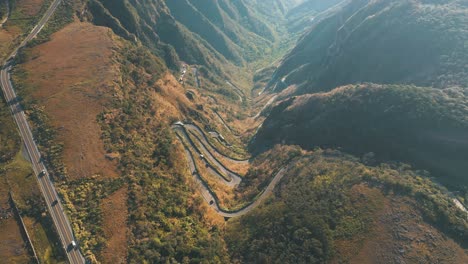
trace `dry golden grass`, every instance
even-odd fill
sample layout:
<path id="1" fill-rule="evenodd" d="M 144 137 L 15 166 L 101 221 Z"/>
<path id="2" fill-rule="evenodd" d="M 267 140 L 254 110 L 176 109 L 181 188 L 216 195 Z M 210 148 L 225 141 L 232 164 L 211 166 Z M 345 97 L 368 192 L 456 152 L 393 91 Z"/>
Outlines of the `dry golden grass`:
<path id="1" fill-rule="evenodd" d="M 200 189 L 197 185 L 195 181 L 192 177 L 191 173 L 188 169 L 187 162 L 183 145 L 178 139 L 172 143 L 176 145 L 178 150 L 179 151 L 175 151 L 176 158 L 181 162 L 182 166 L 176 166 L 175 169 L 177 169 L 179 173 L 187 175 L 186 182 L 194 191 L 192 195 L 192 199 L 189 203 L 197 204 L 197 208 L 202 212 L 205 219 L 205 223 L 209 226 L 213 226 L 224 227 L 225 223 L 224 218 L 221 216 L 211 207 L 204 201 L 200 193 Z M 201 165 L 197 163 L 198 167 Z"/>
<path id="2" fill-rule="evenodd" d="M 44 0 L 20 0 L 22 1 L 17 1 L 17 8 L 20 12 L 26 16 L 33 16 L 37 15 L 41 8 L 44 3 Z"/>
<path id="3" fill-rule="evenodd" d="M 4 210 L 8 210 L 10 207 L 8 200 L 8 186 L 5 180 L 2 179 L 0 186 L 0 210 L 4 212 L 0 212 L 0 262 L 5 263 L 28 263 L 30 259 L 25 243 L 22 238 L 20 226 L 15 219 L 12 210 L 8 218 L 5 218 Z M 0 174 L 3 178 L 4 175 Z"/>
<path id="4" fill-rule="evenodd" d="M 127 222 L 127 186 L 124 186 L 102 201 L 101 205 L 103 213 L 103 227 L 105 236 L 107 240 L 107 245 L 102 254 L 103 263 L 127 263 L 127 235 L 128 231 Z"/>
<path id="5" fill-rule="evenodd" d="M 18 36 L 18 32 L 12 32 L 14 31 L 4 29 L 0 29 L 0 61 L 3 62 L 3 61 L 9 54 L 9 53 L 12 49 L 12 43 L 16 36 Z"/>
<path id="6" fill-rule="evenodd" d="M 74 22 L 52 36 L 52 40 L 36 47 L 32 51 L 34 59 L 25 64 L 24 68 L 28 74 L 27 82 L 37 87 L 32 96 L 43 105 L 54 126 L 59 132 L 59 141 L 64 142 L 64 161 L 72 178 L 89 177 L 96 174 L 105 177 L 117 177 L 116 165 L 105 158 L 105 153 L 100 127 L 97 121 L 97 116 L 102 110 L 104 105 L 108 100 L 107 95 L 113 80 L 117 78 L 112 59 L 114 43 L 110 34 L 110 30 L 102 27 L 97 27 L 90 24 Z"/>
<path id="7" fill-rule="evenodd" d="M 167 122 L 172 119 L 176 119 L 183 120 L 183 113 L 187 111 L 188 107 L 193 105 L 187 98 L 184 93 L 184 89 L 178 82 L 174 76 L 168 72 L 156 82 L 156 89 L 152 95 L 152 99 L 156 101 L 158 107 L 156 111 L 155 119 L 160 121 Z"/>
<path id="8" fill-rule="evenodd" d="M 397 259 L 407 263 L 447 263 L 468 263 L 468 256 L 464 250 L 456 243 L 434 227 L 424 222 L 419 212 L 413 207 L 414 202 L 406 198 L 395 196 L 384 197 L 380 190 L 368 187 L 364 185 L 356 185 L 351 191 L 351 197 L 365 196 L 369 199 L 383 199 L 382 205 L 377 211 L 374 216 L 374 220 L 370 232 L 363 235 L 356 236 L 351 240 L 340 240 L 335 243 L 338 253 L 341 258 L 333 260 L 332 263 L 341 263 L 340 260 L 346 260 L 346 262 L 359 264 L 374 263 L 390 263 Z"/>
<path id="9" fill-rule="evenodd" d="M 30 260 L 29 254 L 22 238 L 20 228 L 13 217 L 5 220 L 0 220 L 0 257 L 4 263 L 28 263 Z"/>

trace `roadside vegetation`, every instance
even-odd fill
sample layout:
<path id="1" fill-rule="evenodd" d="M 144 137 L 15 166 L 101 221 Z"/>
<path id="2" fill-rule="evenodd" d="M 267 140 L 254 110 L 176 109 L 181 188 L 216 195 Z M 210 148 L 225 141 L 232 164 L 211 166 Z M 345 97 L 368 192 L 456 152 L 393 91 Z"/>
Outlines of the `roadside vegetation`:
<path id="1" fill-rule="evenodd" d="M 11 192 L 20 211 L 21 215 L 30 235 L 40 261 L 46 263 L 60 263 L 64 262 L 63 250 L 58 241 L 58 236 L 52 227 L 52 220 L 46 211 L 42 196 L 38 188 L 36 179 L 23 152 L 22 143 L 17 132 L 16 125 L 12 119 L 10 112 L 2 97 L 0 104 L 0 183 L 2 210 L 2 219 L 0 223 L 2 240 L 9 239 L 8 241 L 18 241 L 19 244 L 11 244 L 13 251 L 1 256 L 4 261 L 19 263 L 32 261 L 25 244 L 24 238 L 19 231 L 19 226 L 11 214 L 5 219 L 3 214 L 9 206 L 8 199 L 9 192 Z M 10 1 L 11 14 L 9 19 L 0 30 L 0 57 L 2 62 L 6 57 L 20 41 L 24 32 L 28 32 L 48 6 L 39 4 L 28 1 Z"/>
<path id="2" fill-rule="evenodd" d="M 1 216 L 0 225 L 0 232 L 2 240 L 9 239 L 10 249 L 2 248 L 2 253 L 1 257 L 8 262 L 29 262 L 31 257 L 25 245 L 24 237 L 21 234 L 19 225 L 14 217 L 8 201 L 9 193 L 11 192 L 20 211 L 24 222 L 32 239 L 33 244 L 41 261 L 52 263 L 58 263 L 64 261 L 62 253 L 61 247 L 58 243 L 58 238 L 54 230 L 50 228 L 51 224 L 51 219 L 46 211 L 42 196 L 38 188 L 36 179 L 27 160 L 25 160 L 23 151 L 21 147 L 22 143 L 17 133 L 16 126 L 6 105 L 3 99 L 0 102 L 0 146 L 0 211 Z"/>
<path id="3" fill-rule="evenodd" d="M 106 148 L 109 153 L 120 153 L 119 168 L 129 187 L 129 195 L 128 202 L 130 235 L 129 240 L 129 258 L 132 263 L 177 261 L 182 262 L 199 262 L 208 259 L 218 262 L 227 262 L 225 247 L 219 230 L 205 222 L 200 198 L 192 197 L 195 190 L 185 172 L 185 157 L 175 146 L 176 139 L 170 128 L 171 123 L 176 121 L 184 112 L 190 115 L 190 109 L 184 96 L 173 79 L 167 79 L 165 65 L 144 49 L 124 45 L 119 59 L 122 75 L 122 82 L 114 91 L 121 96 L 115 98 L 99 118 L 102 128 Z"/>
<path id="4" fill-rule="evenodd" d="M 412 207 L 412 213 L 424 215 L 424 221 L 442 230 L 464 247 L 468 237 L 468 224 L 465 213 L 458 209 L 446 194 L 446 190 L 442 189 L 427 178 L 425 172 L 411 170 L 409 166 L 401 164 L 382 164 L 378 166 L 366 166 L 358 159 L 334 150 L 316 150 L 305 154 L 287 174 L 273 196 L 263 206 L 242 218 L 232 220 L 227 230 L 227 242 L 234 260 L 242 262 L 286 263 L 290 262 L 323 263 L 335 258 L 341 258 L 346 262 L 346 256 L 340 254 L 346 250 L 340 247 L 344 241 L 360 238 L 351 256 L 356 256 L 366 241 L 372 238 L 372 229 L 377 223 L 377 217 L 384 208 L 387 199 L 396 198 L 405 198 Z M 268 152 L 274 153 L 303 152 L 297 147 L 278 146 Z M 435 259 L 443 256 L 447 251 L 439 250 L 430 256 Z M 457 257 L 450 256 L 446 261 L 455 261 Z"/>

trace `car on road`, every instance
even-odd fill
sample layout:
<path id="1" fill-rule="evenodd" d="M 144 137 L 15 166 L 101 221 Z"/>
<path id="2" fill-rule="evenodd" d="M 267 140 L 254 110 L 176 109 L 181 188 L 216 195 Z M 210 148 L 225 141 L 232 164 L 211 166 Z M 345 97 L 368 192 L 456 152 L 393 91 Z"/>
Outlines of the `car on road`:
<path id="1" fill-rule="evenodd" d="M 39 177 L 42 177 L 46 175 L 46 171 L 44 170 L 43 170 L 39 173 Z"/>
<path id="2" fill-rule="evenodd" d="M 51 205 L 54 206 L 58 204 L 58 200 L 54 200 Z"/>
<path id="3" fill-rule="evenodd" d="M 77 242 L 76 244 L 75 240 L 72 240 L 71 242 L 67 247 L 66 251 L 69 252 L 77 248 Z"/>

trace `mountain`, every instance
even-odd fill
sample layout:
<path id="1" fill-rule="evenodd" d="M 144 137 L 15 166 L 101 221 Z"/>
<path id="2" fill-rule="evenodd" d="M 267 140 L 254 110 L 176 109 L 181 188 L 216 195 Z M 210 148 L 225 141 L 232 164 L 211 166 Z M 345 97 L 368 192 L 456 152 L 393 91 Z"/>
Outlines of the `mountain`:
<path id="1" fill-rule="evenodd" d="M 373 151 L 379 161 L 403 161 L 428 170 L 452 187 L 466 186 L 468 182 L 463 173 L 467 168 L 462 157 L 468 155 L 466 111 L 467 103 L 466 94 L 468 49 L 466 45 L 468 38 L 468 12 L 466 1 L 447 0 L 435 1 L 415 1 L 397 0 L 385 1 L 350 0 L 341 3 L 318 16 L 309 30 L 299 41 L 296 46 L 281 62 L 269 84 L 272 90 L 280 91 L 291 86 L 282 98 L 287 98 L 272 109 L 250 148 L 259 149 L 279 143 L 297 144 L 306 148 L 321 147 L 339 148 L 359 156 Z M 287 99 L 292 94 L 307 94 Z"/>
<path id="2" fill-rule="evenodd" d="M 358 159 L 335 150 L 317 150 L 305 152 L 298 147 L 284 146 L 279 145 L 259 156 L 259 160 L 267 167 L 275 166 L 274 161 L 281 157 L 293 157 L 285 177 L 272 196 L 264 205 L 244 217 L 230 220 L 226 238 L 234 262 L 245 263 L 391 263 L 403 262 L 410 263 L 422 261 L 429 263 L 465 263 L 468 259 L 465 251 L 468 226 L 465 212 L 458 210 L 447 197 L 444 190 L 419 173 L 411 170 L 405 165 L 382 164 L 381 166 L 369 166 L 361 163 Z"/>
<path id="3" fill-rule="evenodd" d="M 344 1 L 345 0 L 307 0 L 309 1 L 304 1 L 290 9 L 287 14 L 288 23 L 288 27 L 290 31 L 303 33 L 304 29 L 308 28 L 311 25 L 318 15 L 336 5 Z"/>
<path id="4" fill-rule="evenodd" d="M 88 4 L 92 21 L 96 24 L 110 27 L 119 35 L 132 40 L 137 39 L 154 51 L 163 58 L 170 67 L 175 68 L 180 67 L 180 60 L 189 64 L 206 66 L 209 70 L 224 78 L 229 71 L 234 65 L 241 66 L 265 56 L 269 47 L 278 41 L 277 26 L 272 23 L 281 20 L 288 7 L 293 6 L 298 0 L 274 0 L 262 1 L 194 0 L 167 1 L 157 0 L 153 1 L 109 0 L 91 0 Z M 272 18 L 272 14 L 279 15 L 276 20 Z"/>
<path id="5" fill-rule="evenodd" d="M 43 30 L 11 59 L 11 75 L 1 73 L 4 85 L 10 79 L 29 124 L 47 174 L 35 174 L 27 159 L 8 108 L 10 102 L 0 101 L 0 237 L 9 244 L 0 246 L 0 258 L 10 262 L 32 259 L 10 212 L 9 191 L 14 196 L 41 263 L 66 263 L 58 229 L 54 230 L 48 205 L 62 208 L 70 223 L 78 250 L 90 263 L 467 263 L 466 175 L 468 112 L 466 85 L 462 85 L 465 57 L 459 53 L 465 32 L 463 26 L 464 13 L 465 1 L 397 0 L 80 0 L 62 1 L 43 28 L 37 24 L 51 0 L 11 1 L 11 14 L 0 30 L 0 55 L 9 53 L 20 42 L 21 36 L 34 28 Z M 434 55 L 453 62 L 452 66 L 432 65 L 434 69 L 444 69 L 445 85 L 409 85 L 395 78 L 387 83 L 373 75 L 360 74 L 359 67 L 370 67 L 367 62 L 358 67 L 347 63 L 348 58 L 363 58 L 369 48 L 368 62 L 379 55 L 383 66 L 400 57 L 394 45 L 410 49 L 401 53 L 415 53 L 412 43 L 427 33 L 442 43 L 441 37 L 450 36 L 453 45 Z M 431 77 L 427 69 L 406 67 L 405 61 L 399 61 L 395 69 L 408 71 L 408 82 Z M 396 54 L 377 53 L 358 40 L 377 40 L 380 36 Z M 52 184 L 45 191 L 57 200 L 44 200 L 37 179 Z M 401 29 L 409 20 L 421 27 L 405 33 Z M 314 59 L 324 57 L 329 66 L 318 71 Z M 400 39 L 391 42 L 382 28 Z M 249 97 L 248 88 L 254 82 L 254 90 L 255 98 Z M 249 115 L 262 107 L 262 116 Z M 384 84 L 366 83 L 374 77 Z M 269 90 L 263 90 L 273 74 Z M 288 87 L 280 95 L 270 93 Z M 452 193 L 441 184 L 459 191 Z M 352 76 L 341 77 L 348 70 Z"/>
<path id="6" fill-rule="evenodd" d="M 350 85 L 335 89 L 331 92 L 303 95 L 285 100 L 273 109 L 256 136 L 251 148 L 257 150 L 280 143 L 285 144 L 299 145 L 307 149 L 316 147 L 333 148 L 341 148 L 345 151 L 360 156 L 373 151 L 377 161 L 402 161 L 430 171 L 439 176 L 441 181 L 453 187 L 468 186 L 468 180 L 464 172 L 468 169 L 465 158 L 468 154 L 468 94 L 465 88 L 439 89 L 399 85 L 360 84 L 362 85 Z"/>
<path id="7" fill-rule="evenodd" d="M 352 0 L 344 2 L 316 18 L 308 31 L 299 41 L 294 49 L 284 58 L 270 83 L 270 89 L 279 91 L 290 85 L 297 85 L 300 93 L 327 91 L 342 85 L 364 82 L 410 84 L 440 88 L 452 86 L 464 86 L 468 81 L 467 56 L 468 26 L 467 5 L 465 0 L 412 1 L 408 0 Z"/>

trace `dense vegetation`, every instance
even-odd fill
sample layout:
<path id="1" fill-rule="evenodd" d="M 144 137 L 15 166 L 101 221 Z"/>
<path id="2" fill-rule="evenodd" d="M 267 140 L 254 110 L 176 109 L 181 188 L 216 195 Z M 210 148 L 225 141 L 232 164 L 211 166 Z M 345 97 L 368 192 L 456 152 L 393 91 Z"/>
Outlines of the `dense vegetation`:
<path id="1" fill-rule="evenodd" d="M 49 228 L 53 221 L 45 211 L 45 203 L 38 188 L 37 183 L 29 164 L 22 158 L 21 151 L 21 142 L 9 110 L 3 99 L 0 99 L 0 198 L 2 218 L 0 220 L 0 232 L 2 235 L 2 239 L 6 239 L 10 234 L 17 230 L 9 230 L 6 224 L 9 221 L 16 221 L 16 218 L 8 217 L 8 205 L 9 193 L 11 192 L 20 211 L 24 221 L 35 221 L 34 228 L 29 224 L 25 225 L 33 239 L 33 243 L 36 248 L 38 256 L 41 261 L 55 261 L 63 259 L 62 251 L 58 248 L 51 246 L 59 239 L 54 230 Z M 16 252 L 10 255 L 2 255 L 3 259 L 8 262 L 24 254 L 28 261 L 32 261 L 31 257 L 26 250 L 25 252 Z M 17 238 L 23 242 L 24 238 L 21 236 Z M 2 254 L 8 250 L 2 249 Z M 15 243 L 11 241 L 8 243 Z"/>
<path id="2" fill-rule="evenodd" d="M 178 116 L 178 112 L 165 112 L 160 103 L 154 99 L 154 94 L 165 90 L 160 84 L 150 80 L 159 80 L 167 70 L 158 58 L 154 57 L 143 48 L 126 47 L 121 52 L 120 62 L 123 80 L 117 91 L 122 97 L 114 99 L 100 118 L 103 130 L 103 135 L 108 153 L 119 153 L 120 158 L 119 167 L 129 187 L 129 222 L 131 233 L 129 241 L 129 259 L 131 263 L 150 263 L 173 262 L 199 263 L 208 260 L 219 262 L 226 262 L 226 254 L 219 230 L 213 229 L 208 233 L 209 224 L 204 223 L 203 211 L 200 200 L 192 198 L 193 188 L 184 174 L 185 163 L 181 162 L 180 155 L 174 143 L 175 139 L 169 126 Z M 181 102 L 179 111 L 189 111 Z M 167 119 L 163 120 L 156 117 L 163 112 Z"/>
<path id="3" fill-rule="evenodd" d="M 394 160 L 405 161 L 431 171 L 445 183 L 455 186 L 468 186 L 467 178 L 464 173 L 468 168 L 465 158 L 468 152 L 467 138 L 468 126 L 468 100 L 466 90 L 459 88 L 441 90 L 409 86 L 364 84 L 348 86 L 324 94 L 306 95 L 290 99 L 274 108 L 258 134 L 254 147 L 260 147 L 283 142 L 300 145 L 309 149 L 318 146 L 340 148 L 358 155 L 374 151 L 377 161 Z"/>
<path id="4" fill-rule="evenodd" d="M 465 22 L 461 1 L 352 0 L 325 15 L 315 15 L 340 1 L 262 0 L 174 0 L 170 1 L 100 0 L 64 1 L 43 33 L 30 46 L 48 41 L 50 34 L 72 21 L 74 16 L 108 27 L 127 41 L 115 37 L 113 64 L 118 75 L 110 85 L 109 100 L 102 104 L 102 112 L 96 117 L 101 129 L 107 157 L 117 164 L 119 177 L 107 178 L 96 175 L 70 180 L 62 160 L 63 147 L 50 123 L 47 112 L 29 96 L 34 84 L 23 83 L 28 74 L 17 67 L 14 78 L 45 160 L 67 209 L 82 251 L 90 262 L 101 261 L 108 242 L 105 232 L 103 200 L 119 190 L 125 190 L 125 229 L 112 231 L 126 233 L 127 262 L 132 263 L 324 263 L 339 255 L 337 243 L 342 240 L 366 239 L 377 215 L 389 198 L 404 197 L 418 215 L 447 234 L 466 248 L 468 226 L 465 214 L 456 208 L 445 191 L 429 180 L 427 171 L 412 171 L 408 165 L 380 163 L 395 160 L 409 162 L 432 172 L 449 185 L 468 184 L 464 172 L 468 170 L 465 158 L 468 150 L 468 104 L 466 91 L 460 87 L 442 90 L 410 86 L 365 84 L 343 87 L 328 93 L 290 98 L 273 109 L 252 145 L 252 150 L 263 152 L 265 145 L 273 149 L 256 156 L 236 192 L 227 204 L 248 203 L 264 190 L 274 172 L 288 165 L 289 170 L 271 198 L 262 206 L 244 217 L 223 223 L 208 210 L 187 172 L 184 154 L 170 126 L 176 120 L 191 120 L 207 128 L 212 124 L 204 107 L 187 100 L 184 89 L 168 71 L 178 69 L 182 61 L 197 66 L 200 74 L 220 86 L 217 91 L 232 101 L 238 100 L 237 92 L 226 86 L 225 80 L 238 75 L 240 67 L 255 63 L 284 49 L 297 33 L 311 23 L 313 27 L 275 73 L 276 66 L 266 67 L 254 76 L 260 90 L 272 75 L 279 79 L 290 73 L 287 83 L 305 83 L 312 91 L 332 88 L 338 84 L 370 80 L 421 83 L 440 87 L 466 83 L 465 61 L 466 35 L 458 25 Z M 0 176 L 2 172 L 1 162 L 11 159 L 18 150 L 19 138 L 14 136 L 14 126 L 0 102 Z M 23 204 L 26 213 L 37 218 L 44 207 L 36 190 L 35 196 Z M 359 159 L 334 150 L 324 151 L 316 147 L 339 148 L 363 157 Z M 409 39 L 408 50 L 394 54 L 401 39 Z M 26 48 L 17 58 L 18 63 L 33 59 Z M 278 143 L 299 145 L 314 152 L 307 152 L 298 147 L 274 146 Z M 402 58 L 410 58 L 414 64 L 399 68 Z M 440 32 L 446 32 L 444 37 L 423 45 Z M 437 25 L 436 30 L 419 30 L 427 25 Z M 362 67 L 350 67 L 357 57 Z M 76 3 L 83 3 L 86 8 L 74 10 Z M 376 60 L 384 61 L 383 66 L 376 67 Z M 365 51 L 370 53 L 368 59 L 362 59 Z M 46 216 L 39 220 L 50 225 Z M 289 28 L 284 27 L 286 19 L 291 23 Z M 385 38 L 378 32 L 388 32 Z"/>
<path id="5" fill-rule="evenodd" d="M 115 33 L 129 40 L 140 41 L 158 56 L 164 60 L 170 69 L 179 69 L 181 62 L 201 66 L 200 74 L 209 82 L 210 86 L 227 88 L 225 81 L 227 79 L 233 82 L 247 82 L 243 79 L 244 71 L 239 71 L 239 67 L 257 67 L 258 64 L 263 66 L 282 56 L 285 51 L 290 48 L 300 32 L 290 32 L 287 28 L 287 13 L 302 0 L 293 0 L 241 1 L 213 0 L 196 1 L 192 0 L 168 1 L 90 0 L 88 4 L 90 13 L 89 17 L 95 24 L 109 27 L 113 29 Z M 294 19 L 300 19 L 309 13 L 296 15 Z"/>
<path id="6" fill-rule="evenodd" d="M 368 167 L 355 158 L 336 151 L 327 151 L 317 150 L 300 158 L 289 172 L 274 195 L 265 205 L 242 218 L 234 220 L 228 228 L 227 241 L 234 259 L 246 263 L 323 263 L 337 256 L 336 242 L 340 240 L 351 240 L 356 237 L 360 238 L 355 250 L 359 250 L 363 240 L 367 239 L 375 218 L 379 211 L 383 210 L 385 197 L 407 197 L 417 203 L 417 210 L 427 217 L 428 221 L 446 231 L 459 241 L 466 243 L 468 223 L 464 213 L 453 206 L 443 190 L 426 178 L 402 165 L 381 165 L 377 167 Z M 295 147 L 277 147 L 270 153 L 284 153 L 298 151 Z"/>
<path id="7" fill-rule="evenodd" d="M 0 122 L 1 126 L 0 133 L 0 140 L 1 144 L 0 149 L 0 163 L 8 161 L 15 155 L 18 150 L 17 147 L 20 143 L 19 137 L 16 133 L 16 129 L 15 124 L 12 120 L 10 111 L 8 109 L 6 103 L 4 103 L 4 99 L 0 100 Z"/>
<path id="8" fill-rule="evenodd" d="M 89 3 L 95 23 L 110 26 L 117 34 L 130 38 L 134 35 L 140 39 L 146 45 L 156 51 L 158 55 L 165 59 L 169 66 L 177 66 L 179 58 L 187 63 L 207 66 L 214 71 L 223 71 L 223 64 L 229 61 L 239 65 L 246 60 L 252 60 L 261 56 L 266 45 L 274 41 L 273 31 L 260 19 L 253 15 L 248 5 L 241 1 L 232 2 L 228 1 L 156 1 L 152 3 L 121 0 L 117 1 L 96 0 Z"/>
<path id="9" fill-rule="evenodd" d="M 466 27 L 468 20 L 466 2 L 458 0 L 442 0 L 438 1 L 380 0 L 376 1 L 360 0 L 351 0 L 329 12 L 316 18 L 309 32 L 304 35 L 296 46 L 284 60 L 274 76 L 271 86 L 287 76 L 286 83 L 300 85 L 300 93 L 327 91 L 341 85 L 365 82 L 411 84 L 441 88 L 453 86 L 464 86 L 468 81 L 468 72 L 466 64 L 468 53 L 467 47 L 468 35 Z M 285 86 L 277 86 L 278 90 Z"/>

